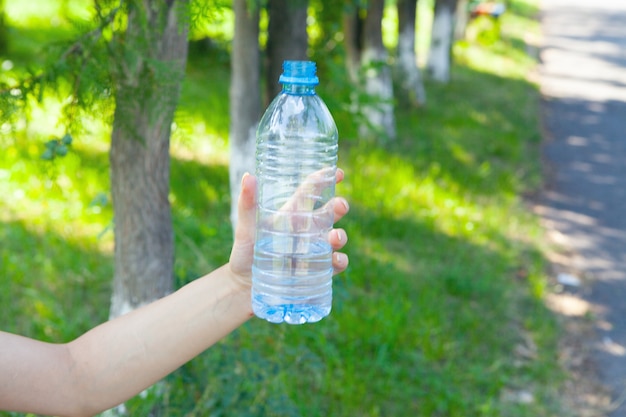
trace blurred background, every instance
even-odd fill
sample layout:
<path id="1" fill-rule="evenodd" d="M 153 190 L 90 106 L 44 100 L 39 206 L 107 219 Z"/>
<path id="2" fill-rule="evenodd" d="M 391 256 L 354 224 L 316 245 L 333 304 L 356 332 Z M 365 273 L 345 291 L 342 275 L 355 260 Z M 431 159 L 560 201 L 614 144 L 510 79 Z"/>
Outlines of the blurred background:
<path id="1" fill-rule="evenodd" d="M 292 327 L 253 320 L 149 390 L 126 403 L 127 416 L 569 416 L 559 392 L 566 377 L 558 358 L 559 322 L 542 301 L 548 287 L 543 231 L 525 201 L 541 188 L 539 93 L 536 78 L 539 0 L 509 0 L 501 3 L 446 0 L 315 0 L 127 2 L 62 0 L 2 1 L 0 7 L 0 329 L 51 342 L 66 342 L 122 311 L 110 305 L 115 294 L 132 308 L 181 286 L 228 261 L 232 239 L 231 208 L 242 172 L 253 171 L 253 127 L 278 88 L 277 79 L 283 59 L 316 60 L 320 82 L 317 90 L 335 118 L 339 129 L 340 163 L 347 176 L 336 192 L 349 200 L 352 212 L 337 225 L 348 230 L 350 267 L 334 281 L 333 313 L 318 324 Z M 144 256 L 131 262 L 118 256 L 121 247 L 147 247 Z M 130 230 L 114 230 L 116 221 L 135 214 Z M 145 277 L 155 257 L 162 262 Z M 166 199 L 149 194 L 157 187 Z"/>

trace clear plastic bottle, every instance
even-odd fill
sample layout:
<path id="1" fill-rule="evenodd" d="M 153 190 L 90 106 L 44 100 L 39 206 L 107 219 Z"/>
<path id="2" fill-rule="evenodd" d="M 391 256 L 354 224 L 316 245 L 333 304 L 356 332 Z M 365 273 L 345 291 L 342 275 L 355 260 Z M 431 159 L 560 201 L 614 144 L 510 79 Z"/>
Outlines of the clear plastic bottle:
<path id="1" fill-rule="evenodd" d="M 299 324 L 319 321 L 330 313 L 332 298 L 332 251 L 328 239 L 328 233 L 333 228 L 334 216 L 332 202 L 335 192 L 338 135 L 335 123 L 326 105 L 316 94 L 315 87 L 318 83 L 315 63 L 308 61 L 285 61 L 280 79 L 283 89 L 270 105 L 261 120 L 257 131 L 256 174 L 258 181 L 257 225 L 252 272 L 252 302 L 254 314 L 273 323 Z"/>

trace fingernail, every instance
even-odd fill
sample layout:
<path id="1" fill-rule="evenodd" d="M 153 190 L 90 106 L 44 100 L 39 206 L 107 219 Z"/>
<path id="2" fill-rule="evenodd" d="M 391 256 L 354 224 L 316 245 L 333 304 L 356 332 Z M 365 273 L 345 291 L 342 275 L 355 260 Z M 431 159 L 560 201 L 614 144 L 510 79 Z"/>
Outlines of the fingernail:
<path id="1" fill-rule="evenodd" d="M 345 209 L 347 210 L 345 211 L 349 211 L 349 207 L 350 208 L 348 203 L 347 200 L 343 199 L 342 200 L 342 204 L 343 204 Z"/>
<path id="2" fill-rule="evenodd" d="M 246 188 L 246 183 L 249 177 L 250 177 L 250 173 L 246 172 L 245 172 L 242 178 L 241 184 L 241 188 L 242 190 Z"/>
<path id="3" fill-rule="evenodd" d="M 342 233 L 341 232 L 337 230 L 335 233 L 336 233 L 336 236 L 339 243 L 342 243 L 343 239 Z"/>
<path id="4" fill-rule="evenodd" d="M 347 263 L 347 255 L 342 253 L 335 253 L 335 257 L 336 261 L 339 265 L 343 265 Z"/>

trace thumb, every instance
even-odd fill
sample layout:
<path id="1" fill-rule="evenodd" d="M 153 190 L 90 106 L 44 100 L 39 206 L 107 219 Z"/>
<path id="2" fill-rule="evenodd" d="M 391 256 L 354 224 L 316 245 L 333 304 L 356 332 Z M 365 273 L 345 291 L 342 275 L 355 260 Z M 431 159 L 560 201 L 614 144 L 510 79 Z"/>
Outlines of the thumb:
<path id="1" fill-rule="evenodd" d="M 251 267 L 253 259 L 253 252 L 255 235 L 256 215 L 256 194 L 257 182 L 255 177 L 247 173 L 242 178 L 240 197 L 238 201 L 238 219 L 235 231 L 235 238 L 230 258 L 230 264 L 233 272 L 245 276 L 251 274 Z"/>
<path id="2" fill-rule="evenodd" d="M 256 187 L 257 185 L 256 178 L 248 173 L 245 173 L 242 179 L 241 188 L 238 203 L 238 219 L 235 234 L 235 241 L 241 241 L 241 243 L 254 240 L 255 227 L 256 221 Z"/>

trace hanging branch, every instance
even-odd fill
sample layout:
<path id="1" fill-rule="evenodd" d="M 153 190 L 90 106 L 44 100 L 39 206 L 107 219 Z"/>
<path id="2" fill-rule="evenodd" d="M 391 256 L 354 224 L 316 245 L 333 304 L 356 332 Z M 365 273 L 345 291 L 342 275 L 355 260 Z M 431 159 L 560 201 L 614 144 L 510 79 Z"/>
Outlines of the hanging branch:
<path id="1" fill-rule="evenodd" d="M 105 15 L 102 14 L 102 8 L 99 2 L 96 2 L 96 10 L 99 23 L 98 27 L 84 34 L 67 47 L 53 63 L 37 74 L 31 72 L 29 77 L 23 78 L 13 85 L 4 84 L 0 86 L 0 122 L 8 122 L 15 113 L 26 107 L 27 98 L 37 94 L 36 99 L 41 102 L 47 83 L 65 75 L 70 74 L 74 76 L 72 83 L 71 94 L 72 99 L 66 106 L 77 106 L 81 102 L 80 89 L 84 80 L 83 76 L 88 65 L 94 57 L 96 43 L 100 41 L 104 30 L 114 22 L 122 6 L 122 2 Z M 67 71 L 68 67 L 78 69 L 75 71 Z M 71 120 L 72 114 L 68 114 Z"/>

